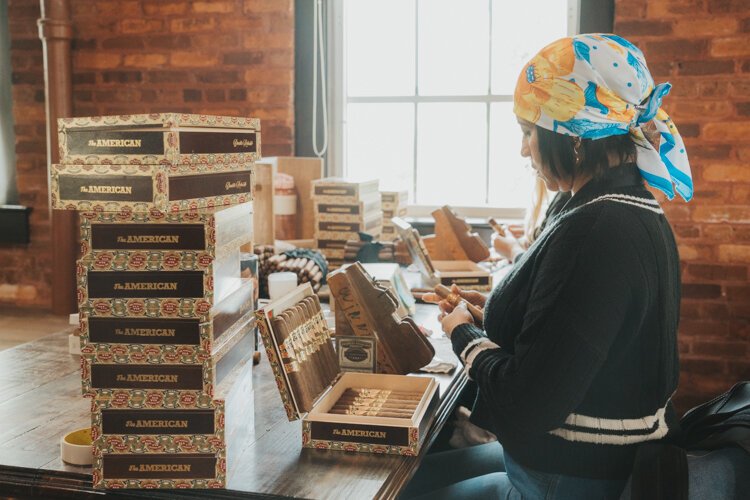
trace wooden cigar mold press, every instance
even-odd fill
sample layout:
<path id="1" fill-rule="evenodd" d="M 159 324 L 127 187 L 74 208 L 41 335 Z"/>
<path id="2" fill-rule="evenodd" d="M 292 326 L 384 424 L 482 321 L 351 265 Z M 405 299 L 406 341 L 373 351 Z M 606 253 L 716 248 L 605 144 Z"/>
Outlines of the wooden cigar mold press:
<path id="1" fill-rule="evenodd" d="M 328 282 L 335 305 L 337 335 L 352 335 L 376 338 L 377 373 L 399 374 L 403 375 L 414 372 L 430 363 L 435 354 L 433 346 L 420 331 L 415 322 L 409 317 L 400 317 L 398 313 L 399 301 L 390 291 L 376 282 L 359 262 L 344 267 L 328 275 Z"/>
<path id="2" fill-rule="evenodd" d="M 411 455 L 417 455 L 434 416 L 438 401 L 438 385 L 433 377 L 346 372 L 341 373 L 331 337 L 318 301 L 309 284 L 303 284 L 288 294 L 257 312 L 257 316 L 261 334 L 289 421 L 302 418 L 302 434 L 303 447 L 349 451 Z"/>
<path id="3" fill-rule="evenodd" d="M 411 225 L 401 218 L 394 217 L 392 221 L 397 230 L 400 237 L 408 249 L 414 263 L 420 271 L 427 286 L 432 287 L 438 284 L 449 286 L 454 283 L 463 289 L 481 291 L 490 291 L 492 287 L 492 277 L 489 271 L 471 260 L 433 260 L 430 253 L 425 246 L 422 238 L 417 231 Z"/>
<path id="4" fill-rule="evenodd" d="M 435 235 L 422 237 L 424 244 L 432 259 L 443 261 L 467 261 L 480 262 L 486 260 L 490 255 L 489 249 L 485 243 L 478 234 L 471 232 L 471 226 L 457 216 L 449 206 L 444 206 L 432 212 L 435 222 Z"/>
<path id="5" fill-rule="evenodd" d="M 126 399 L 117 397 L 93 399 L 92 434 L 94 441 L 93 479 L 95 488 L 225 488 L 227 480 L 236 469 L 234 465 L 249 439 L 253 428 L 254 402 L 252 379 L 252 349 L 244 349 L 242 358 L 217 386 L 213 399 L 204 394 L 193 397 L 168 391 L 143 392 L 139 399 Z"/>

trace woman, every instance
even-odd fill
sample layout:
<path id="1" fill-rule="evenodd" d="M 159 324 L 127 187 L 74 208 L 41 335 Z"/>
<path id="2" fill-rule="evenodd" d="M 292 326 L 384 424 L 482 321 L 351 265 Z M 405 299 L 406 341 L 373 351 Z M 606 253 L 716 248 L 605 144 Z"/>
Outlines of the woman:
<path id="1" fill-rule="evenodd" d="M 440 323 L 478 390 L 471 421 L 495 434 L 502 446 L 493 443 L 430 457 L 408 494 L 421 494 L 431 479 L 434 491 L 428 496 L 573 499 L 592 498 L 618 498 L 630 473 L 638 444 L 667 438 L 677 425 L 670 401 L 678 382 L 677 324 L 679 319 L 680 267 L 674 236 L 657 201 L 643 185 L 644 180 L 673 198 L 675 189 L 687 202 L 694 192 L 686 153 L 677 129 L 659 105 L 670 84 L 654 85 L 640 50 L 616 35 L 588 34 L 559 40 L 546 47 L 524 67 L 516 87 L 513 106 L 523 133 L 521 154 L 531 159 L 533 169 L 551 191 L 571 192 L 571 198 L 486 300 L 484 330 L 474 326 L 466 307 L 441 303 Z M 481 304 L 479 295 L 466 295 Z"/>

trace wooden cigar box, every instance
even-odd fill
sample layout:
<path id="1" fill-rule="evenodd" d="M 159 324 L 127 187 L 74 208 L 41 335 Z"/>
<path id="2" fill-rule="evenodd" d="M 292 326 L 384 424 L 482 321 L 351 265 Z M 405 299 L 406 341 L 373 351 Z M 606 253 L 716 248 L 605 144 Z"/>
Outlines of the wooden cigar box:
<path id="1" fill-rule="evenodd" d="M 237 289 L 213 307 L 209 318 L 193 318 L 156 316 L 142 317 L 127 317 L 91 315 L 90 311 L 80 314 L 80 336 L 81 350 L 84 355 L 92 355 L 101 352 L 121 362 L 134 357 L 141 359 L 156 356 L 175 361 L 179 359 L 189 361 L 214 352 L 220 344 L 224 335 L 229 333 L 235 325 L 249 323 L 254 317 L 254 282 L 250 279 L 242 279 Z"/>
<path id="2" fill-rule="evenodd" d="M 58 119 L 58 132 L 61 163 L 118 164 L 141 164 L 210 165 L 214 168 L 229 164 L 251 162 L 260 159 L 260 119 L 175 113 L 150 114 L 67 118 Z"/>
<path id="3" fill-rule="evenodd" d="M 165 165 L 52 164 L 51 193 L 53 208 L 86 211 L 118 212 L 124 210 L 135 212 L 148 212 L 153 209 L 163 212 L 208 210 L 252 201 L 252 183 L 253 163 L 244 163 L 229 171 L 221 171 L 178 173 Z"/>
<path id="4" fill-rule="evenodd" d="M 164 212 L 153 210 L 146 213 L 139 213 L 130 211 L 110 212 L 80 212 L 81 242 L 81 254 L 85 257 L 96 251 L 110 251 L 120 253 L 136 252 L 142 254 L 163 251 L 173 251 L 181 255 L 193 254 L 197 258 L 205 254 L 213 257 L 227 249 L 235 249 L 253 242 L 253 204 L 248 202 L 233 206 L 220 208 L 212 211 Z"/>
<path id="5" fill-rule="evenodd" d="M 95 488 L 222 488 L 226 486 L 226 479 L 233 471 L 239 454 L 246 444 L 253 429 L 254 404 L 252 378 L 252 352 L 247 352 L 245 357 L 239 362 L 217 387 L 214 399 L 204 396 L 194 399 L 183 397 L 172 401 L 169 407 L 154 405 L 135 405 L 128 399 L 94 400 L 92 407 L 92 436 L 94 440 L 94 460 L 93 475 Z M 182 465 L 177 467 L 154 467 L 149 464 L 163 464 Z"/>
<path id="6" fill-rule="evenodd" d="M 427 286 L 433 286 L 439 283 L 448 286 L 454 283 L 465 289 L 480 291 L 490 291 L 492 287 L 492 275 L 488 270 L 470 260 L 450 260 L 446 261 L 432 260 L 418 232 L 408 223 L 397 217 L 392 219 L 392 223 L 396 228 L 398 235 L 404 242 L 414 263 L 420 271 Z"/>
<path id="7" fill-rule="evenodd" d="M 289 421 L 302 419 L 303 447 L 310 448 L 408 455 L 417 455 L 434 416 L 438 401 L 438 384 L 433 377 L 344 372 L 340 374 L 337 356 L 305 356 L 305 346 L 294 347 L 294 331 L 283 341 L 285 333 L 280 330 L 275 319 L 314 294 L 308 284 L 304 284 L 256 313 L 261 334 Z M 378 391 L 400 391 L 419 395 L 409 402 L 415 406 L 408 416 L 401 414 L 398 418 L 363 414 L 350 414 L 332 413 L 347 391 L 363 388 Z M 330 342 L 330 333 L 323 336 Z"/>
<path id="8" fill-rule="evenodd" d="M 379 224 L 371 229 L 364 231 L 324 231 L 317 228 L 314 235 L 316 241 L 325 240 L 337 240 L 346 242 L 346 241 L 360 238 L 360 233 L 364 233 L 376 238 L 380 236 L 382 229 L 382 219 L 378 219 Z"/>
<path id="9" fill-rule="evenodd" d="M 215 387 L 247 353 L 252 353 L 254 346 L 253 332 L 254 324 L 246 315 L 243 320 L 234 325 L 213 348 L 211 352 L 200 351 L 192 356 L 181 353 L 179 349 L 173 351 L 160 351 L 155 347 L 147 348 L 140 352 L 123 349 L 92 349 L 82 353 L 81 361 L 82 373 L 82 391 L 84 396 L 102 399 L 119 397 L 140 398 L 143 394 L 160 391 L 197 396 L 203 393 L 213 397 Z"/>
<path id="10" fill-rule="evenodd" d="M 312 181 L 312 193 L 313 201 L 317 204 L 344 204 L 357 205 L 361 202 L 371 198 L 376 198 L 379 191 L 379 179 L 359 181 L 333 177 L 329 177 Z"/>
<path id="11" fill-rule="evenodd" d="M 394 217 L 402 217 L 406 215 L 408 209 L 404 208 L 390 209 L 383 209 L 383 218 L 384 222 L 389 221 Z"/>

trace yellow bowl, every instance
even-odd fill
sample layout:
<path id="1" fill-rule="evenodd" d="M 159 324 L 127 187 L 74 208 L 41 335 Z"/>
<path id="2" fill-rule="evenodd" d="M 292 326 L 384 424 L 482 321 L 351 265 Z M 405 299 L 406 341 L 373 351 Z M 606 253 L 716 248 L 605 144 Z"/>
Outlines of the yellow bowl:
<path id="1" fill-rule="evenodd" d="M 91 427 L 79 429 L 64 435 L 61 439 L 61 457 L 64 462 L 75 465 L 91 465 L 93 461 L 92 444 Z"/>

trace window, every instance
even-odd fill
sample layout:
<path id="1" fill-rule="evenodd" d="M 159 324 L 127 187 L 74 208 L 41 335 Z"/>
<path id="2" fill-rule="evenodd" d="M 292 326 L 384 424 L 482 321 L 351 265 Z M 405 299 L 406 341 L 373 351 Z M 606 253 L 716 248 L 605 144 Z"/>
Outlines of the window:
<path id="1" fill-rule="evenodd" d="M 333 0 L 330 32 L 332 68 L 332 149 L 330 158 L 331 172 L 356 177 L 380 177 L 382 190 L 409 188 L 411 203 L 425 207 L 447 204 L 457 207 L 475 207 L 479 216 L 484 208 L 503 208 L 517 214 L 528 204 L 533 180 L 519 154 L 521 134 L 512 111 L 512 95 L 521 66 L 548 42 L 576 31 L 578 2 L 573 0 L 528 0 L 521 2 L 494 0 Z"/>
<path id="2" fill-rule="evenodd" d="M 15 178 L 15 138 L 13 126 L 11 83 L 10 39 L 8 19 L 7 2 L 0 2 L 0 205 L 15 202 L 17 198 Z"/>

